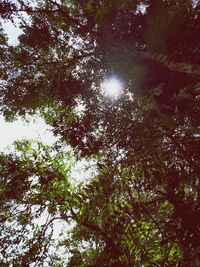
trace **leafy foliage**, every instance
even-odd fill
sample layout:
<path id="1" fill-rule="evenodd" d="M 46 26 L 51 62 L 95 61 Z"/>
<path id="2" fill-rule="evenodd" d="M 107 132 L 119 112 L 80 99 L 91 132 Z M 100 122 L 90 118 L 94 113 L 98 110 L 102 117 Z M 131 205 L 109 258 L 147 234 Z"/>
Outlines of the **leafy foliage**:
<path id="1" fill-rule="evenodd" d="M 2 73 L 0 94 L 1 100 L 1 110 L 8 121 L 18 116 L 39 112 L 54 129 L 54 133 L 62 136 L 62 145 L 69 144 L 78 158 L 92 159 L 95 163 L 96 174 L 87 182 L 74 186 L 70 179 L 71 156 L 60 151 L 59 147 L 51 148 L 39 144 L 35 146 L 29 142 L 17 143 L 17 153 L 8 155 L 2 154 L 0 158 L 1 174 L 0 178 L 1 190 L 2 252 L 1 265 L 26 266 L 45 266 L 99 266 L 161 266 L 198 266 L 200 258 L 200 233 L 199 165 L 200 151 L 199 134 L 200 102 L 200 88 L 199 43 L 197 39 L 200 32 L 200 4 L 190 0 L 144 1 L 68 1 L 40 0 L 31 4 L 27 1 L 4 1 L 1 9 L 2 19 L 14 21 L 18 16 L 23 33 L 19 38 L 19 45 L 14 46 L 8 45 L 6 37 L 2 33 L 1 42 Z M 114 75 L 123 81 L 123 92 L 118 98 L 108 99 L 101 90 L 101 82 Z M 66 224 L 65 232 L 57 241 L 54 237 L 54 227 L 57 220 Z M 38 218 L 43 218 L 46 211 L 47 221 L 40 226 L 37 222 Z M 66 257 L 59 256 L 58 250 L 64 250 Z"/>

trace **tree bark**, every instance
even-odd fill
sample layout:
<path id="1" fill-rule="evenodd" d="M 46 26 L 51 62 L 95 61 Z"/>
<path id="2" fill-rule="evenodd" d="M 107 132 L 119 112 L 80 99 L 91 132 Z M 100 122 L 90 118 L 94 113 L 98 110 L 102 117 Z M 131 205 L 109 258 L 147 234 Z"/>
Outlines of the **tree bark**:
<path id="1" fill-rule="evenodd" d="M 176 62 L 172 61 L 165 55 L 147 52 L 137 52 L 133 55 L 136 57 L 139 57 L 145 59 L 149 59 L 157 62 L 162 64 L 170 70 L 173 71 L 184 73 L 188 75 L 199 76 L 200 76 L 200 66 L 196 64 L 192 64 L 183 62 Z"/>

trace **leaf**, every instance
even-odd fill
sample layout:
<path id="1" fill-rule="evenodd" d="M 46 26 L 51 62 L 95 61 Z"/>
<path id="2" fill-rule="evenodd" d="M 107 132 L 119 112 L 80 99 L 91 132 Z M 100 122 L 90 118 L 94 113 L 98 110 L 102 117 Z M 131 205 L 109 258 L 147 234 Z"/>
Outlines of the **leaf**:
<path id="1" fill-rule="evenodd" d="M 158 119 L 162 127 L 166 128 L 168 130 L 174 130 L 176 128 L 176 124 L 174 120 L 167 115 L 163 113 L 159 112 L 158 115 Z"/>

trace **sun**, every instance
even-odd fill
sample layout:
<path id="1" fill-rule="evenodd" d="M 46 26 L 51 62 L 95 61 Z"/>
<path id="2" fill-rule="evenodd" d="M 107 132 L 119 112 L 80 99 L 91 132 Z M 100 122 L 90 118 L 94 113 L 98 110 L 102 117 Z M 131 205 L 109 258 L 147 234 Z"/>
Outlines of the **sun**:
<path id="1" fill-rule="evenodd" d="M 102 90 L 105 95 L 112 98 L 118 97 L 121 93 L 123 88 L 122 83 L 122 82 L 115 77 L 113 77 L 106 79 L 103 83 L 102 81 L 101 88 Z"/>

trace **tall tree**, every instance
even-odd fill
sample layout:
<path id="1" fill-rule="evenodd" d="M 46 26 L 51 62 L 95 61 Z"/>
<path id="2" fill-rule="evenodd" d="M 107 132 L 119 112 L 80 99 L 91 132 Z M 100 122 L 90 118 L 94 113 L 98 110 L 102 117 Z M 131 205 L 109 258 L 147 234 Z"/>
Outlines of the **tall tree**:
<path id="1" fill-rule="evenodd" d="M 19 45 L 13 46 L 8 45 L 3 34 L 1 40 L 2 67 L 1 92 L 1 111 L 8 120 L 38 111 L 53 128 L 55 133 L 61 136 L 63 144 L 68 143 L 74 149 L 77 158 L 93 159 L 96 163 L 97 175 L 88 182 L 73 188 L 68 184 L 64 186 L 66 175 L 57 175 L 57 166 L 52 165 L 53 177 L 60 177 L 57 187 L 48 182 L 48 186 L 41 180 L 39 184 L 42 197 L 38 200 L 33 199 L 32 205 L 45 199 L 53 207 L 47 210 L 54 217 L 54 209 L 64 221 L 76 221 L 76 225 L 61 245 L 70 248 L 71 258 L 68 262 L 69 266 L 197 266 L 200 257 L 199 244 L 200 216 L 199 185 L 199 121 L 200 115 L 199 102 L 200 58 L 198 36 L 200 32 L 200 5 L 191 1 L 174 0 L 118 1 L 47 1 L 43 0 L 32 3 L 19 1 L 3 1 L 1 8 L 2 19 L 14 21 L 16 17 L 21 19 L 20 26 L 24 33 L 19 37 Z M 15 201 L 23 199 L 29 191 L 33 192 L 27 179 L 40 174 L 42 169 L 22 167 L 28 159 L 9 159 L 4 155 L 2 159 L 2 166 L 7 166 L 2 175 L 2 187 L 9 191 Z M 24 256 L 14 264 L 41 264 L 52 257 L 46 255 L 48 237 L 37 244 L 37 254 L 24 252 Z M 116 77 L 123 82 L 123 91 L 118 97 L 108 98 L 103 94 L 101 83 L 111 77 Z M 16 204 L 9 199 L 8 194 L 2 191 L 2 198 L 12 205 Z M 18 169 L 13 171 L 9 166 L 13 161 Z M 12 189 L 16 181 L 18 190 L 15 194 Z M 44 179 L 48 174 L 49 169 L 43 169 Z M 19 183 L 19 179 L 26 181 L 23 186 Z M 20 237 L 20 231 L 15 233 L 16 238 Z M 60 195 L 60 187 L 65 188 Z M 29 222 L 33 220 L 28 214 Z M 35 164 L 32 160 L 31 166 Z"/>

